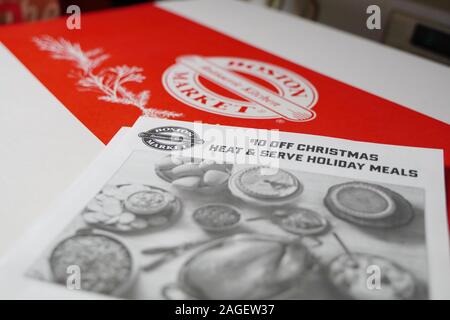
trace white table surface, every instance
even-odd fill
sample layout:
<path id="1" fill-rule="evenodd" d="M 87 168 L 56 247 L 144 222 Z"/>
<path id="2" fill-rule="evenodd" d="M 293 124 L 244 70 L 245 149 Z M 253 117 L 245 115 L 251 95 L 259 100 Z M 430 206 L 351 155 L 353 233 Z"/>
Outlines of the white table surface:
<path id="1" fill-rule="evenodd" d="M 166 2 L 157 4 L 162 8 L 186 17 L 281 57 L 372 93 L 378 95 L 450 124 L 450 68 L 439 64 L 344 33 L 283 13 L 237 1 L 198 0 Z M 0 238 L 0 256 L 40 216 L 55 198 L 78 176 L 103 148 L 103 144 L 78 121 L 64 107 L 5 47 L 0 44 L 0 145 L 2 150 L 0 160 L 2 171 L 0 178 L 1 209 Z"/>

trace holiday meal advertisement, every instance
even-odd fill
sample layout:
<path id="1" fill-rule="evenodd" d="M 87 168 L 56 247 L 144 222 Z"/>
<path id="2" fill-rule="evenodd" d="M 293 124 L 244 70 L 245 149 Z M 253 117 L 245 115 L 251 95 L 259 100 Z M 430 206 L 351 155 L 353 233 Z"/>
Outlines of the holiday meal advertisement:
<path id="1" fill-rule="evenodd" d="M 4 27 L 0 32 L 0 41 L 59 101 L 97 137 L 106 144 L 122 126 L 131 126 L 141 114 L 163 118 L 266 129 L 274 129 L 370 142 L 450 150 L 448 124 L 351 86 L 257 48 L 151 4 L 147 4 L 97 13 L 83 13 L 82 30 L 67 30 L 65 18 L 45 22 Z M 445 153 L 445 165 L 450 166 L 450 152 Z"/>
<path id="2" fill-rule="evenodd" d="M 263 130 L 141 117 L 131 129 L 112 140 L 101 155 L 69 189 L 0 265 L 0 279 L 10 297 L 31 298 L 52 298 L 199 299 L 441 299 L 450 297 L 450 265 L 444 183 L 443 157 L 442 150 L 392 146 L 270 130 Z"/>

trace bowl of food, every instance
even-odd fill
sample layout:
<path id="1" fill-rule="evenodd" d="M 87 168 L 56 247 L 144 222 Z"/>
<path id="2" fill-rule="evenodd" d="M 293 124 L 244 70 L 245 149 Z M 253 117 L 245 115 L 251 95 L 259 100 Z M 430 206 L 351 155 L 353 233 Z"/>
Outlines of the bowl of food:
<path id="1" fill-rule="evenodd" d="M 135 282 L 139 271 L 137 255 L 125 245 L 123 241 L 116 237 L 106 232 L 94 232 L 90 229 L 85 229 L 60 241 L 53 249 L 48 260 L 53 280 L 58 283 L 66 285 L 68 277 L 68 268 L 75 266 L 79 268 L 80 272 L 80 286 L 82 290 L 120 297 L 127 293 L 131 288 Z"/>
<path id="2" fill-rule="evenodd" d="M 227 189 L 228 182 L 233 166 L 232 164 L 227 164 L 205 159 L 168 155 L 158 161 L 155 165 L 155 173 L 164 180 L 170 183 L 175 187 L 179 189 L 198 192 L 206 194 L 216 193 Z"/>
<path id="3" fill-rule="evenodd" d="M 307 208 L 301 207 L 296 207 L 283 210 L 278 210 L 274 211 L 272 215 L 274 222 L 278 224 L 281 228 L 291 233 L 301 235 L 314 235 L 323 233 L 329 227 L 328 220 L 316 211 Z"/>
<path id="4" fill-rule="evenodd" d="M 417 284 L 413 275 L 403 267 L 392 261 L 386 258 L 371 254 L 355 252 L 351 254 L 345 253 L 334 258 L 329 264 L 327 270 L 327 277 L 330 282 L 345 298 L 365 300 L 369 299 L 394 300 L 413 299 L 417 291 Z M 379 271 L 380 279 L 379 288 L 375 289 L 369 289 L 367 283 L 368 269 L 375 266 Z"/>
<path id="5" fill-rule="evenodd" d="M 181 214 L 181 202 L 176 196 L 164 189 L 149 185 L 139 184 L 125 184 L 111 185 L 105 186 L 87 205 L 81 214 L 84 222 L 90 226 L 118 233 L 133 233 L 154 231 L 163 229 L 168 227 L 175 223 Z"/>
<path id="6" fill-rule="evenodd" d="M 208 204 L 199 208 L 195 210 L 192 216 L 195 222 L 203 229 L 207 231 L 214 232 L 222 232 L 231 230 L 237 228 L 241 220 L 241 215 L 239 211 L 235 208 L 226 204 L 214 203 L 212 204 Z"/>

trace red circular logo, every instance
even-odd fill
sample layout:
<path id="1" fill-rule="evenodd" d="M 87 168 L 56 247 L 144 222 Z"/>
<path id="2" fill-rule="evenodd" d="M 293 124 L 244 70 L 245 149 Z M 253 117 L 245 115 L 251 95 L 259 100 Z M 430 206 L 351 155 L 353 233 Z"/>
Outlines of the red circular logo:
<path id="1" fill-rule="evenodd" d="M 290 121 L 308 121 L 314 119 L 316 115 L 312 109 L 318 99 L 318 93 L 312 84 L 296 73 L 274 65 L 263 62 L 248 59 L 228 57 L 183 56 L 178 58 L 177 62 L 166 70 L 163 76 L 163 84 L 166 90 L 176 99 L 195 108 L 214 113 L 232 117 L 260 119 L 269 119 L 280 118 Z"/>

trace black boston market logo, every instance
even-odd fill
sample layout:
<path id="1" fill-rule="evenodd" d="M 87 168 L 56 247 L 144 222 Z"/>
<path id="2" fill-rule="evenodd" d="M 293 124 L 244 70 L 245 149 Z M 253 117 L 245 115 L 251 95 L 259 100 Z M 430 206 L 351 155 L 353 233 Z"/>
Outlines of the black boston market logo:
<path id="1" fill-rule="evenodd" d="M 139 133 L 138 137 L 142 138 L 143 143 L 152 148 L 165 151 L 181 150 L 185 149 L 190 148 L 197 144 L 202 144 L 205 142 L 199 136 L 199 135 L 192 130 L 181 127 L 177 127 L 169 126 L 167 127 L 160 127 L 149 130 L 145 132 Z"/>

